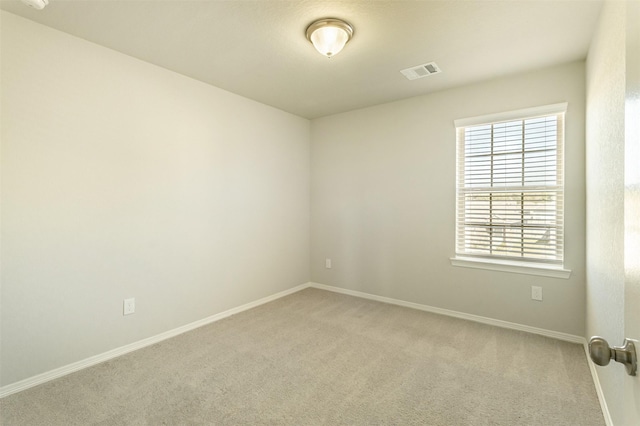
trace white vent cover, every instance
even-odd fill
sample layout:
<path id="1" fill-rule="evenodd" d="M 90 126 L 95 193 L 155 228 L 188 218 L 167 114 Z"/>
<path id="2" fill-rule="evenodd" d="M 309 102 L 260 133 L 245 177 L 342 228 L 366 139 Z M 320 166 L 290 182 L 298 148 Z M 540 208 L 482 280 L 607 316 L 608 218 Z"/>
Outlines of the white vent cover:
<path id="1" fill-rule="evenodd" d="M 409 80 L 413 80 L 442 72 L 435 62 L 429 62 L 431 63 L 424 64 L 417 66 L 412 67 L 399 71 Z"/>

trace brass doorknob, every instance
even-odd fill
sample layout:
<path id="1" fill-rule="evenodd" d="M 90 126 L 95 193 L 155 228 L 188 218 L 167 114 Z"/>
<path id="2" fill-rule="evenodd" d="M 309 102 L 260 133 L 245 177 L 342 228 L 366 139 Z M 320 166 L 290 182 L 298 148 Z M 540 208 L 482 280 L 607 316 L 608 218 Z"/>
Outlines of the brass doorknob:
<path id="1" fill-rule="evenodd" d="M 624 346 L 611 348 L 608 343 L 603 337 L 595 336 L 589 340 L 589 353 L 592 360 L 596 365 L 604 366 L 608 365 L 611 359 L 612 359 L 625 365 L 626 370 L 629 375 L 635 376 L 637 369 L 637 357 L 634 343 L 629 339 L 625 339 Z"/>

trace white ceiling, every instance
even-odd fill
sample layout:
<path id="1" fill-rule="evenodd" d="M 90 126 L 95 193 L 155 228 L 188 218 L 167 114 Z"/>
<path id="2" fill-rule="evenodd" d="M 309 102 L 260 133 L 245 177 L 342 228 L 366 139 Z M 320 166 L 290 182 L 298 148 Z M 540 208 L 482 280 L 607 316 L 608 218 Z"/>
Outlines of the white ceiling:
<path id="1" fill-rule="evenodd" d="M 602 4 L 601 0 L 498 0 L 369 1 L 259 0 L 196 1 L 192 0 L 54 0 L 42 11 L 33 10 L 17 0 L 1 0 L 0 8 L 129 55 L 303 117 L 313 118 L 419 95 L 469 83 L 585 58 Z M 351 23 L 355 30 L 354 37 L 340 54 L 330 60 L 318 54 L 305 38 L 305 30 L 309 23 L 322 17 L 339 17 Z M 405 68 L 435 61 L 444 72 L 409 82 L 399 71 Z"/>

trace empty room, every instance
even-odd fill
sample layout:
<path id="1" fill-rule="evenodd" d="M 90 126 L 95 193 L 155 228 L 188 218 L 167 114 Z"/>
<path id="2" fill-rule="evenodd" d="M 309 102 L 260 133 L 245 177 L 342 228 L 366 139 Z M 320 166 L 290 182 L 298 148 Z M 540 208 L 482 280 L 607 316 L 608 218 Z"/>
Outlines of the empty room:
<path id="1" fill-rule="evenodd" d="M 640 339 L 640 1 L 634 0 L 357 0 L 165 0 L 0 0 L 0 425 L 581 425 L 632 426 L 640 424 L 640 374 L 637 367 Z"/>

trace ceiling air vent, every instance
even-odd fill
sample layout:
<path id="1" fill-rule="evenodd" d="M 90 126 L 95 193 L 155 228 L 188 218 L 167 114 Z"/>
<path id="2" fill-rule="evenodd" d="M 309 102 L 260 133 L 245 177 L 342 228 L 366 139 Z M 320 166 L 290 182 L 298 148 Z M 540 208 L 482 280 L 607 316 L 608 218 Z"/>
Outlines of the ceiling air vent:
<path id="1" fill-rule="evenodd" d="M 431 63 L 424 64 L 417 66 L 412 67 L 399 71 L 409 80 L 413 80 L 442 72 L 435 62 L 429 62 Z"/>

